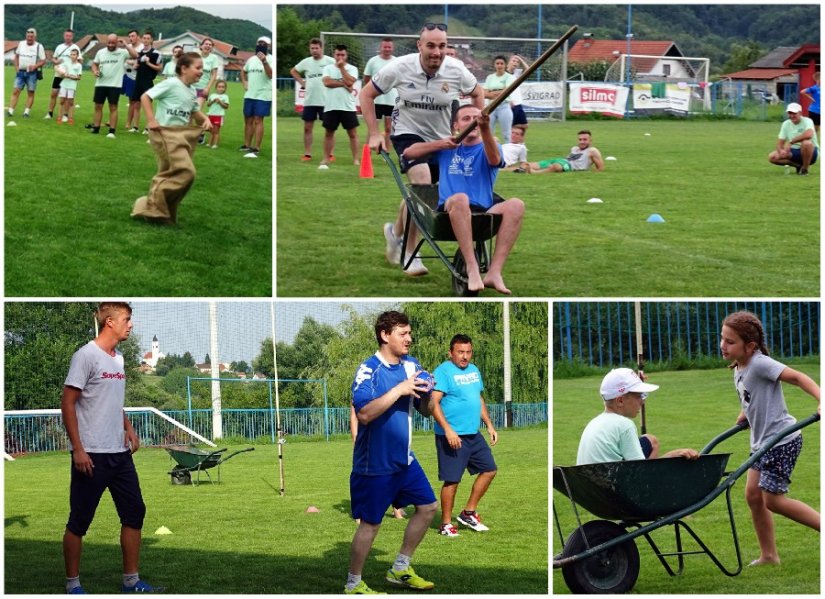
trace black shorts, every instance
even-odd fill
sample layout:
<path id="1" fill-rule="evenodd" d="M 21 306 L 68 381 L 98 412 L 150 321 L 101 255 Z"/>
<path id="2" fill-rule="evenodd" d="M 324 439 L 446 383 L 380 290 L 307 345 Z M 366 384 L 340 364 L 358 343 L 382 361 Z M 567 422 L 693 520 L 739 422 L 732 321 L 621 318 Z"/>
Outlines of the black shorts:
<path id="1" fill-rule="evenodd" d="M 63 78 L 55 76 L 53 79 L 51 87 L 54 91 L 54 89 L 58 89 L 60 88 L 60 84 Z"/>
<path id="2" fill-rule="evenodd" d="M 147 82 L 138 82 L 134 87 L 130 96 L 130 101 L 140 101 L 141 96 L 147 91 L 153 87 L 153 81 L 149 81 Z"/>
<path id="3" fill-rule="evenodd" d="M 417 135 L 411 134 L 401 134 L 390 138 L 394 148 L 399 158 L 400 169 L 402 173 L 406 173 L 410 168 L 419 164 L 426 164 L 430 167 L 431 181 L 432 185 L 438 183 L 439 179 L 439 168 L 437 156 L 431 154 L 429 157 L 413 160 L 408 160 L 403 157 L 403 152 L 410 146 L 416 143 L 425 142 L 423 138 Z"/>
<path id="4" fill-rule="evenodd" d="M 340 124 L 346 130 L 350 130 L 359 126 L 357 115 L 357 113 L 353 111 L 336 110 L 324 111 L 322 123 L 324 128 L 331 131 L 336 131 Z"/>
<path id="5" fill-rule="evenodd" d="M 522 105 L 512 106 L 513 120 L 512 125 L 527 125 L 528 123 L 526 115 Z"/>
<path id="6" fill-rule="evenodd" d="M 375 108 L 376 118 L 391 117 L 393 112 L 395 108 L 393 105 L 379 104 L 375 104 Z"/>
<path id="7" fill-rule="evenodd" d="M 813 112 L 809 111 L 808 117 L 813 121 L 814 125 L 819 126 L 820 124 L 820 113 L 816 112 Z"/>
<path id="8" fill-rule="evenodd" d="M 146 510 L 131 452 L 126 452 L 111 454 L 92 453 L 88 454 L 94 465 L 93 476 L 88 476 L 71 466 L 70 499 L 70 513 L 66 529 L 79 536 L 84 536 L 90 526 L 101 498 L 105 490 L 109 489 L 122 525 L 138 530 L 142 529 Z"/>
<path id="9" fill-rule="evenodd" d="M 302 112 L 301 118 L 305 121 L 311 122 L 317 120 L 323 121 L 324 114 L 324 110 L 323 106 L 304 106 Z"/>
<path id="10" fill-rule="evenodd" d="M 94 88 L 93 103 L 102 105 L 107 100 L 110 106 L 117 106 L 121 92 L 121 88 L 113 87 L 100 86 Z"/>

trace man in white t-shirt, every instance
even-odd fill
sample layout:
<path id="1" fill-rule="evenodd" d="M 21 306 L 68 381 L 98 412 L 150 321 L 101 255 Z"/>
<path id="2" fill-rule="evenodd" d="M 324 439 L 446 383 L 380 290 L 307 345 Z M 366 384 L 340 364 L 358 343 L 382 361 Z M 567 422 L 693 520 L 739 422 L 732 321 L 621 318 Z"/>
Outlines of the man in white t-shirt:
<path id="1" fill-rule="evenodd" d="M 327 88 L 322 84 L 323 72 L 326 66 L 336 63 L 333 58 L 323 54 L 323 42 L 318 38 L 312 38 L 309 43 L 310 56 L 303 59 L 290 70 L 290 74 L 304 91 L 304 99 L 301 117 L 304 124 L 303 130 L 304 154 L 300 160 L 309 162 L 312 158 L 313 131 L 315 120 L 323 120 L 325 98 Z M 325 155 L 324 159 L 331 158 Z"/>
<path id="2" fill-rule="evenodd" d="M 384 123 L 384 133 L 386 146 L 389 148 L 392 123 L 391 122 L 391 117 L 396 104 L 398 94 L 395 89 L 391 89 L 388 93 L 375 97 L 375 110 L 377 119 L 383 119 Z M 395 58 L 393 55 L 394 47 L 392 38 L 386 37 L 381 40 L 378 55 L 372 57 L 367 63 L 364 69 L 363 85 L 366 86 L 377 72 Z"/>
<path id="3" fill-rule="evenodd" d="M 356 130 L 359 125 L 357 116 L 353 86 L 356 82 L 358 77 L 358 70 L 355 66 L 348 63 L 348 51 L 346 45 L 340 44 L 335 47 L 333 55 L 335 63 L 324 68 L 322 81 L 327 90 L 325 98 L 323 125 L 325 130 L 324 149 L 324 157 L 321 162 L 319 168 L 328 167 L 330 157 L 334 155 L 334 134 L 340 124 L 345 130 L 349 138 L 353 164 L 359 165 L 359 147 Z"/>
<path id="4" fill-rule="evenodd" d="M 768 155 L 769 160 L 772 164 L 795 167 L 797 174 L 807 176 L 809 167 L 817 161 L 818 155 L 818 142 L 813 120 L 802 115 L 802 106 L 797 103 L 789 103 L 787 109 L 788 119 L 783 122 L 776 145 L 776 149 Z"/>
<path id="5" fill-rule="evenodd" d="M 78 350 L 73 356 L 63 390 L 61 409 L 71 451 L 70 513 L 63 539 L 63 549 L 66 573 L 66 591 L 70 594 L 83 594 L 79 575 L 83 538 L 90 526 L 103 493 L 108 489 L 115 504 L 121 524 L 120 542 L 123 555 L 123 579 L 122 592 L 157 592 L 161 590 L 140 580 L 138 570 L 142 529 L 146 512 L 132 455 L 140 447 L 140 440 L 124 411 L 126 375 L 123 356 L 116 348 L 119 343 L 128 339 L 133 325 L 131 307 L 125 302 L 104 302 L 99 305 L 96 316 L 99 327 L 99 335 Z"/>
<path id="6" fill-rule="evenodd" d="M 36 40 L 37 32 L 33 27 L 26 30 L 26 39 L 18 44 L 14 54 L 14 65 L 16 74 L 13 91 L 9 102 L 8 115 L 13 116 L 21 91 L 25 86 L 27 90 L 27 98 L 23 116 L 27 119 L 30 115 L 30 110 L 33 104 L 37 82 L 37 74 L 46 61 L 45 48 Z"/>
<path id="7" fill-rule="evenodd" d="M 577 457 L 577 465 L 595 463 L 650 459 L 659 457 L 659 444 L 655 436 L 648 434 L 638 437 L 633 419 L 637 416 L 649 392 L 657 390 L 659 386 L 643 382 L 639 375 L 629 368 L 618 368 L 610 371 L 601 382 L 600 393 L 604 402 L 604 412 L 589 422 L 581 436 Z M 688 459 L 697 459 L 699 454 L 694 449 L 675 449 L 660 457 L 684 457 Z"/>
<path id="8" fill-rule="evenodd" d="M 379 130 L 375 107 L 376 97 L 395 89 L 399 95 L 393 117 L 391 141 L 399 158 L 402 172 L 406 172 L 411 183 L 425 185 L 437 182 L 437 160 L 425 158 L 412 161 L 405 161 L 402 154 L 406 148 L 415 143 L 436 141 L 451 136 L 452 113 L 458 105 L 459 95 L 469 95 L 473 104 L 480 109 L 484 108 L 483 89 L 462 62 L 446 55 L 447 43 L 447 25 L 428 23 L 422 28 L 417 45 L 419 52 L 397 58 L 380 70 L 362 90 L 360 96 L 361 111 L 369 132 L 368 142 L 372 150 L 387 149 L 386 140 Z M 399 264 L 401 255 L 401 240 L 406 210 L 402 199 L 397 220 L 384 226 L 384 235 L 387 242 L 386 257 L 390 263 Z M 417 256 L 404 272 L 412 277 L 429 273 Z M 407 254 L 411 253 L 417 244 L 417 232 L 413 226 L 407 245 Z"/>
<path id="9" fill-rule="evenodd" d="M 43 118 L 48 119 L 52 118 L 63 76 L 57 73 L 71 62 L 70 57 L 71 50 L 76 50 L 79 56 L 82 56 L 80 49 L 73 41 L 73 37 L 74 33 L 72 29 L 65 29 L 63 36 L 63 42 L 56 47 L 52 56 L 51 61 L 55 69 L 55 75 L 53 79 L 52 84 L 49 105 L 47 115 Z"/>

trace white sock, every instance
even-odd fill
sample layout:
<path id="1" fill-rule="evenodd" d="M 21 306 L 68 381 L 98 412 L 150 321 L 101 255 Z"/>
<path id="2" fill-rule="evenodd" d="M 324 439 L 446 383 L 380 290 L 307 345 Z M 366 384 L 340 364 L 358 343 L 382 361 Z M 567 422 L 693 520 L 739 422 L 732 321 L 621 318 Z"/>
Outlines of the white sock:
<path id="1" fill-rule="evenodd" d="M 123 585 L 126 587 L 132 587 L 136 585 L 139 580 L 139 573 L 129 574 L 125 574 L 124 572 L 123 577 Z"/>
<path id="2" fill-rule="evenodd" d="M 396 571 L 402 571 L 406 569 L 410 566 L 411 557 L 403 554 L 399 553 L 396 558 L 393 564 L 392 569 Z"/>
<path id="3" fill-rule="evenodd" d="M 70 593 L 72 589 L 76 588 L 81 586 L 79 580 L 79 576 L 71 578 L 67 577 L 65 580 L 66 593 Z"/>
<path id="4" fill-rule="evenodd" d="M 350 573 L 348 573 L 347 580 L 345 587 L 349 590 L 353 590 L 362 580 L 362 576 Z"/>

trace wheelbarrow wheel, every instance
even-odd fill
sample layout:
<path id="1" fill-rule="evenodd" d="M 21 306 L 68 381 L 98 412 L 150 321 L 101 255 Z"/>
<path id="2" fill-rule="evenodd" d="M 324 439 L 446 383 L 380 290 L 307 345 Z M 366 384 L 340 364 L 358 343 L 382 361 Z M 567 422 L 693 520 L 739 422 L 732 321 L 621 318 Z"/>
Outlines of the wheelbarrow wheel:
<path id="1" fill-rule="evenodd" d="M 468 284 L 457 277 L 453 275 L 452 282 L 452 287 L 455 294 L 462 297 L 473 297 L 477 296 L 479 292 L 468 289 Z M 467 272 L 466 265 L 463 255 L 460 250 L 457 250 L 453 259 L 453 266 L 460 275 L 466 279 Z"/>
<path id="2" fill-rule="evenodd" d="M 640 564 L 638 548 L 632 539 L 603 551 L 587 559 L 562 567 L 562 573 L 568 587 L 574 594 L 618 594 L 630 591 L 636 583 L 640 568 Z M 610 540 L 628 534 L 624 528 L 613 522 L 602 520 L 597 520 L 586 523 L 571 534 L 564 546 L 563 557 L 572 557 L 588 550 L 588 545 L 592 548 Z M 583 535 L 587 538 L 587 545 L 584 540 Z"/>

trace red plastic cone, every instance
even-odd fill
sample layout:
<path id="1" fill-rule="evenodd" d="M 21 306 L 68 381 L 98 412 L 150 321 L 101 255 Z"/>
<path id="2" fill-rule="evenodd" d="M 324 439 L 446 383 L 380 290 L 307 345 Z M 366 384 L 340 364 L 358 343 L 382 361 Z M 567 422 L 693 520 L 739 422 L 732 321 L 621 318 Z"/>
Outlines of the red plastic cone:
<path id="1" fill-rule="evenodd" d="M 374 178 L 373 168 L 371 156 L 371 150 L 368 144 L 364 144 L 362 152 L 362 157 L 360 163 L 360 178 Z"/>

